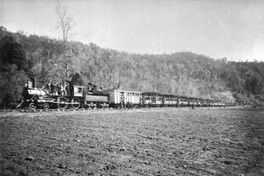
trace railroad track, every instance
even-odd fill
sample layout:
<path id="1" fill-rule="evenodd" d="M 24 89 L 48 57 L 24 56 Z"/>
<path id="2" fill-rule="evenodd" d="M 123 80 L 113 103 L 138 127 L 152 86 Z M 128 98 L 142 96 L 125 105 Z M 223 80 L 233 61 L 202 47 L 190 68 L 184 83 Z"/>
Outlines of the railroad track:
<path id="1" fill-rule="evenodd" d="M 47 109 L 49 110 L 43 109 L 4 109 L 0 110 L 0 113 L 16 112 L 27 112 L 31 113 L 36 112 L 53 112 L 62 111 L 60 112 L 66 111 L 64 112 L 71 111 L 97 111 L 106 110 L 107 109 L 102 108 L 83 108 L 75 109 L 71 108 L 67 109 L 61 109 L 57 108 L 59 109 Z M 108 111 L 109 110 L 116 110 L 112 108 L 107 108 Z"/>
<path id="2" fill-rule="evenodd" d="M 107 111 L 105 110 L 111 111 L 115 111 L 119 110 L 123 111 L 130 110 L 139 110 L 156 109 L 160 109 L 164 107 L 143 107 L 144 108 L 77 108 L 79 109 L 71 108 L 67 108 L 61 109 L 63 108 L 49 109 L 0 109 L 0 113 L 20 112 L 28 113 L 41 112 L 66 112 L 83 111 L 90 111 L 94 112 L 99 111 Z M 192 107 L 185 106 L 183 107 L 165 107 L 166 108 L 187 108 L 192 109 Z M 217 108 L 213 106 L 211 107 L 194 107 L 197 108 Z M 222 107 L 217 107 L 220 108 L 224 108 Z M 225 106 L 228 107 L 230 106 Z"/>

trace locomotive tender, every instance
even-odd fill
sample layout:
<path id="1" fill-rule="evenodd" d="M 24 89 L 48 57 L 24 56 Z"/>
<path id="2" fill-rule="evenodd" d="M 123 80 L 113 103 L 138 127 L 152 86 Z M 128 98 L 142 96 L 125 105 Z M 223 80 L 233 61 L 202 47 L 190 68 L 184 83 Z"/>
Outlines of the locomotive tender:
<path id="1" fill-rule="evenodd" d="M 51 94 L 51 93 L 44 89 L 36 88 L 26 88 L 23 92 L 24 99 L 20 106 L 25 108 L 34 109 L 39 108 L 47 110 L 50 108 L 56 108 L 63 109 L 70 108 L 74 109 L 83 108 L 106 108 L 110 107 L 115 108 L 130 108 L 135 107 L 139 108 L 144 107 L 195 107 L 218 106 L 223 106 L 230 105 L 230 102 L 224 102 L 217 100 L 188 97 L 181 96 L 170 94 L 164 94 L 152 92 L 144 92 L 115 89 L 100 91 L 94 90 L 92 91 L 87 88 L 88 87 L 76 85 L 71 85 L 68 94 L 66 95 Z"/>

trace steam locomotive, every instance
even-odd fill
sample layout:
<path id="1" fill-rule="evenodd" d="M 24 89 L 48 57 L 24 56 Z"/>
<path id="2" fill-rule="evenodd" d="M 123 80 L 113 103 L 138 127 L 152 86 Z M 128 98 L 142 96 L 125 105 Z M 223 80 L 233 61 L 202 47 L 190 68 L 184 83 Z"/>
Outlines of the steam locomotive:
<path id="1" fill-rule="evenodd" d="M 52 94 L 48 91 L 42 88 L 24 88 L 23 95 L 24 99 L 20 105 L 20 107 L 26 108 L 33 109 L 39 108 L 47 110 L 51 108 L 65 109 L 68 108 L 76 109 L 83 108 L 110 108 L 108 107 L 117 108 L 131 108 L 135 107 L 139 108 L 146 107 L 194 107 L 219 106 L 225 106 L 230 105 L 230 103 L 217 100 L 197 98 L 181 96 L 170 94 L 164 94 L 152 92 L 144 92 L 123 90 L 119 89 L 104 90 L 92 90 L 88 87 L 76 85 L 71 85 L 69 91 L 66 95 Z"/>
<path id="2" fill-rule="evenodd" d="M 51 93 L 45 89 L 43 88 L 28 88 L 26 87 L 23 92 L 24 101 L 21 104 L 22 107 L 33 109 L 40 108 L 47 110 L 50 108 L 57 108 L 61 109 L 70 108 L 77 109 L 81 107 L 91 107 L 104 108 L 109 107 L 109 94 L 105 92 L 101 91 L 94 91 L 92 92 L 87 90 L 84 86 L 72 85 L 69 90 L 71 90 L 65 95 L 61 95 L 57 93 Z"/>

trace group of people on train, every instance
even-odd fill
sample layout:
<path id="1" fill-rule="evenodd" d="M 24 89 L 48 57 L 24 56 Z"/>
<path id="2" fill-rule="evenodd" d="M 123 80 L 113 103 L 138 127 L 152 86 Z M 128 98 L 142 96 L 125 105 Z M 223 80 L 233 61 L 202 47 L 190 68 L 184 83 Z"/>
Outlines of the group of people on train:
<path id="1" fill-rule="evenodd" d="M 51 82 L 50 81 L 47 85 L 46 89 L 47 89 L 50 95 L 59 95 L 66 96 L 71 94 L 71 90 L 72 86 L 67 82 L 65 82 L 58 84 L 59 83 L 54 84 Z M 93 82 L 89 82 L 87 86 L 87 90 L 85 91 L 89 92 L 93 92 L 102 91 L 102 86 L 96 86 L 98 85 L 91 83 Z"/>
<path id="2" fill-rule="evenodd" d="M 52 95 L 69 96 L 71 95 L 72 91 L 72 86 L 69 82 L 63 81 L 62 83 L 58 83 L 58 82 L 55 83 L 51 81 L 49 83 L 43 86 L 42 85 L 42 89 L 46 91 L 48 93 L 46 94 Z M 89 82 L 86 87 L 86 92 L 95 92 L 102 91 L 102 86 L 98 86 L 95 84 L 91 82 Z M 27 89 L 33 89 L 31 88 L 35 87 L 31 81 L 27 80 L 25 84 L 25 91 L 29 90 Z"/>
<path id="3" fill-rule="evenodd" d="M 65 96 L 66 95 L 70 95 L 70 84 L 68 82 L 56 83 L 54 84 L 53 82 L 49 82 L 46 86 L 45 88 L 47 89 L 50 95 L 61 95 Z"/>

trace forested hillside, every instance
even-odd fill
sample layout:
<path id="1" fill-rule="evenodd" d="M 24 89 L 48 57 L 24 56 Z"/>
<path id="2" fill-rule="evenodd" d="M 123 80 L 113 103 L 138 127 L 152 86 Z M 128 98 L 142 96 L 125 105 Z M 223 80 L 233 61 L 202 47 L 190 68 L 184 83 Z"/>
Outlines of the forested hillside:
<path id="1" fill-rule="evenodd" d="M 183 95 L 188 96 L 207 98 L 214 98 L 228 100 L 234 100 L 245 103 L 250 102 L 264 101 L 264 62 L 229 62 L 225 59 L 216 60 L 205 56 L 187 52 L 182 52 L 170 54 L 156 55 L 148 55 L 131 54 L 124 52 L 119 52 L 114 50 L 101 48 L 93 43 L 87 45 L 77 42 L 67 42 L 67 53 L 64 52 L 63 45 L 61 41 L 54 39 L 32 35 L 27 36 L 22 33 L 10 33 L 3 27 L 0 28 L 0 86 L 1 91 L 0 98 L 0 107 L 12 106 L 13 103 L 18 100 L 26 80 L 36 78 L 38 88 L 51 81 L 55 83 L 65 80 L 80 80 L 85 85 L 91 82 L 102 85 L 104 89 L 110 89 L 119 87 L 123 89 L 143 91 L 150 91 Z M 68 74 L 71 78 L 66 77 L 66 63 L 69 63 Z"/>

